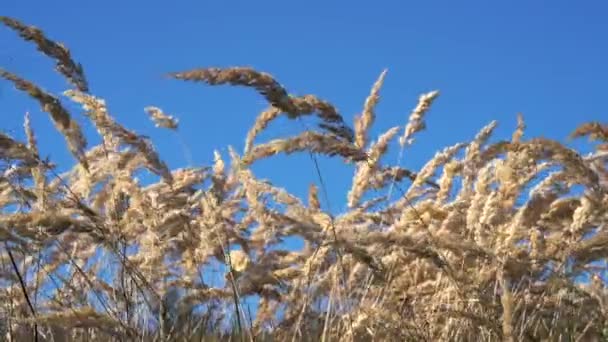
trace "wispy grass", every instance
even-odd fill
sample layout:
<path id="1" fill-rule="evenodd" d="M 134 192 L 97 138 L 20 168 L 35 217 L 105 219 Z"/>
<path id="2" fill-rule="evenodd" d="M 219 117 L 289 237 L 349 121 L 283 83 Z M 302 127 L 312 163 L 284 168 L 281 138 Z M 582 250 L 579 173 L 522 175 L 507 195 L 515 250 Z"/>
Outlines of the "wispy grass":
<path id="1" fill-rule="evenodd" d="M 72 87 L 62 94 L 81 106 L 103 140 L 90 148 L 73 117 L 55 95 L 7 70 L 0 71 L 0 76 L 31 96 L 49 115 L 78 162 L 67 172 L 59 174 L 51 161 L 40 157 L 30 116 L 25 115 L 25 143 L 1 133 L 0 237 L 5 247 L 0 254 L 1 331 L 8 340 L 141 341 L 241 340 L 245 341 L 498 340 L 519 341 L 560 340 L 597 341 L 607 337 L 606 257 L 608 253 L 608 163 L 606 124 L 592 122 L 573 129 L 572 138 L 590 137 L 594 151 L 586 156 L 558 141 L 526 136 L 524 116 L 517 116 L 517 130 L 500 142 L 488 143 L 498 122 L 489 122 L 477 135 L 433 154 L 419 171 L 387 163 L 385 155 L 396 138 L 401 152 L 415 147 L 414 135 L 423 134 L 438 91 L 421 95 L 405 126 L 399 122 L 376 138 L 368 133 L 382 115 L 375 111 L 387 71 L 381 72 L 352 127 L 332 104 L 314 95 L 292 96 L 271 74 L 244 67 L 197 69 L 169 74 L 174 80 L 197 81 L 213 86 L 228 85 L 250 87 L 268 102 L 268 109 L 260 114 L 248 134 L 242 156 L 231 147 L 227 156 L 214 151 L 214 165 L 169 169 L 149 139 L 118 123 L 108 111 L 103 100 L 90 93 L 83 70 L 64 46 L 51 40 L 40 30 L 12 18 L 0 17 L 0 21 L 57 62 L 57 69 Z M 320 181 L 310 186 L 307 198 L 300 198 L 256 176 L 250 166 L 261 160 L 292 153 L 308 153 Z M 344 212 L 335 215 L 331 208 L 342 204 L 329 203 L 323 172 L 316 160 L 318 154 L 342 160 L 353 172 Z M 256 141 L 273 120 L 285 114 L 302 132 L 269 141 Z M 141 105 L 158 128 L 179 130 L 178 119 L 154 106 Z M 303 122 L 313 113 L 322 122 L 313 128 Z M 301 240 L 301 248 L 287 249 L 284 240 Z M 143 183 L 137 176 L 149 171 L 157 177 Z"/>

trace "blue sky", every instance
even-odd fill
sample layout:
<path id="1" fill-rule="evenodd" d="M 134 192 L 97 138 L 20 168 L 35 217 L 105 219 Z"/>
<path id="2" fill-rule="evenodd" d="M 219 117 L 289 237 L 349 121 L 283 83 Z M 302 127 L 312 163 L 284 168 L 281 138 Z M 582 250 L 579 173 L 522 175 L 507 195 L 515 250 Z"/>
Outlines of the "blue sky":
<path id="1" fill-rule="evenodd" d="M 578 123 L 605 118 L 608 112 L 605 90 L 608 78 L 606 34 L 608 5 L 602 1 L 427 1 L 308 1 L 304 2 L 254 1 L 43 1 L 3 0 L 2 13 L 42 28 L 50 38 L 64 42 L 72 51 L 74 58 L 83 64 L 93 93 L 107 100 L 111 113 L 121 123 L 153 138 L 161 155 L 173 168 L 188 164 L 179 139 L 183 139 L 197 165 L 212 163 L 214 148 L 224 152 L 229 144 L 242 151 L 245 134 L 266 104 L 252 89 L 204 86 L 165 78 L 164 73 L 211 66 L 251 66 L 271 73 L 295 95 L 312 93 L 335 104 L 349 123 L 359 113 L 370 88 L 383 68 L 389 68 L 371 139 L 393 126 L 403 125 L 421 93 L 436 89 L 442 92 L 427 118 L 428 130 L 419 135 L 416 144 L 405 153 L 403 166 L 418 168 L 440 148 L 472 138 L 479 129 L 492 120 L 498 120 L 497 138 L 508 138 L 516 124 L 516 113 L 522 112 L 528 124 L 528 133 L 563 140 Z M 41 113 L 37 104 L 15 91 L 10 84 L 0 81 L 1 128 L 21 138 L 24 111 L 30 110 L 43 153 L 64 166 L 73 162 L 47 116 Z M 53 70 L 52 62 L 39 54 L 31 44 L 22 42 L 13 32 L 3 27 L 0 31 L 0 65 L 58 94 L 68 86 Z M 256 166 L 256 174 L 303 196 L 310 182 L 318 182 L 311 160 L 306 153 L 293 156 L 273 158 Z M 352 169 L 342 167 L 340 160 L 321 159 L 321 167 L 334 212 L 341 209 L 352 178 Z M 150 104 L 180 118 L 180 135 L 154 128 L 142 109 Z M 263 141 L 301 131 L 299 122 L 278 120 L 257 141 Z M 69 103 L 74 115 L 90 133 L 95 132 L 76 106 Z"/>

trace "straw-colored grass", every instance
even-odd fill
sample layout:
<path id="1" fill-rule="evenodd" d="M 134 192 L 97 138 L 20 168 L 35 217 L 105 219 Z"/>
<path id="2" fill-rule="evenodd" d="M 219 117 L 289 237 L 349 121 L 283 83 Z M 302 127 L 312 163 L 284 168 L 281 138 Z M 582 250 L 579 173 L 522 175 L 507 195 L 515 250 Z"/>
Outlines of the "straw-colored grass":
<path id="1" fill-rule="evenodd" d="M 608 253 L 608 125 L 590 122 L 574 130 L 573 137 L 588 137 L 600 142 L 592 153 L 585 156 L 555 140 L 525 137 L 525 123 L 521 115 L 511 139 L 489 144 L 496 122 L 489 123 L 472 140 L 442 149 L 418 171 L 401 168 L 402 150 L 413 148 L 414 137 L 426 129 L 425 118 L 439 92 L 423 93 L 405 125 L 393 127 L 375 139 L 369 136 L 386 71 L 379 76 L 352 127 L 331 103 L 312 95 L 296 97 L 270 75 L 246 67 L 200 69 L 168 74 L 174 79 L 249 87 L 261 94 L 270 105 L 252 124 L 242 155 L 232 148 L 228 159 L 216 152 L 214 166 L 169 169 L 148 139 L 114 121 L 103 100 L 89 93 L 84 71 L 65 47 L 47 38 L 41 30 L 2 16 L 0 21 L 57 63 L 57 69 L 70 85 L 61 98 L 2 68 L 0 76 L 39 103 L 61 133 L 77 162 L 68 172 L 59 174 L 52 163 L 40 155 L 29 116 L 25 116 L 25 142 L 1 133 L 0 236 L 2 242 L 0 282 L 1 333 L 10 341 L 37 339 L 41 341 L 188 341 L 192 340 L 361 341 L 598 341 L 608 338 L 608 297 L 603 279 Z M 311 185 L 308 199 L 298 198 L 256 176 L 249 167 L 261 159 L 298 152 L 335 156 L 353 168 L 352 188 L 344 197 L 349 210 L 336 216 L 323 207 L 323 182 Z M 321 121 L 317 129 L 271 141 L 256 141 L 269 122 L 282 115 L 295 120 L 315 114 Z M 103 139 L 100 145 L 90 147 L 63 101 L 78 102 Z M 141 105 L 158 127 L 179 130 L 177 119 L 156 107 Z M 398 138 L 401 151 L 397 165 L 387 164 L 384 157 L 391 141 Z M 301 237 L 305 245 L 298 251 L 276 247 L 286 237 Z M 140 184 L 136 176 L 143 169 L 160 176 L 154 184 Z M 225 273 L 223 283 L 210 283 L 204 274 L 215 268 Z M 257 301 L 255 313 L 244 302 Z"/>

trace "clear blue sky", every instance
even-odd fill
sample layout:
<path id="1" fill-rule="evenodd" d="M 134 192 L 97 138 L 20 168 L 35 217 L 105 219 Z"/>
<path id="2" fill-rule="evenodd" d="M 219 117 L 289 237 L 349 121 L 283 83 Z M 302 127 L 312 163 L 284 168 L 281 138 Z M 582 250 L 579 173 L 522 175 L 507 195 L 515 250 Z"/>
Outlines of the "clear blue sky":
<path id="1" fill-rule="evenodd" d="M 211 164 L 215 147 L 223 152 L 229 144 L 242 151 L 245 134 L 265 105 L 260 95 L 246 88 L 212 87 L 164 78 L 164 73 L 200 67 L 246 65 L 271 73 L 294 94 L 313 93 L 336 104 L 348 123 L 359 112 L 373 82 L 384 68 L 389 69 L 372 138 L 391 127 L 404 124 L 420 93 L 438 89 L 441 95 L 427 118 L 428 128 L 405 155 L 404 166 L 419 167 L 441 147 L 471 138 L 478 130 L 493 119 L 499 120 L 498 138 L 508 138 L 516 123 L 516 113 L 523 112 L 530 134 L 562 139 L 580 122 L 607 119 L 608 43 L 608 3 L 601 1 L 304 1 L 46 1 L 2 0 L 1 12 L 42 28 L 49 37 L 64 42 L 84 67 L 93 93 L 106 99 L 112 114 L 123 124 L 153 138 L 163 158 L 173 167 L 185 166 L 185 156 L 175 134 L 154 128 L 142 109 L 153 104 L 180 118 L 180 134 L 190 149 L 196 164 Z M 7 82 L 0 82 L 0 127 L 22 138 L 23 112 L 30 110 L 43 152 L 59 163 L 73 162 L 47 116 L 41 113 L 37 104 L 17 92 Z M 3 27 L 0 31 L 0 65 L 58 94 L 68 86 L 53 70 L 52 62 L 39 54 L 31 44 L 22 42 L 13 32 Z M 268 178 L 298 195 L 304 195 L 309 183 L 317 179 L 307 154 L 287 158 L 279 157 L 260 164 L 255 170 L 260 177 Z M 337 161 L 322 159 L 321 167 L 328 186 L 334 211 L 340 211 L 353 174 Z M 299 123 L 282 120 L 272 125 L 258 142 L 301 130 Z M 68 106 L 91 134 L 91 126 L 75 105 Z"/>

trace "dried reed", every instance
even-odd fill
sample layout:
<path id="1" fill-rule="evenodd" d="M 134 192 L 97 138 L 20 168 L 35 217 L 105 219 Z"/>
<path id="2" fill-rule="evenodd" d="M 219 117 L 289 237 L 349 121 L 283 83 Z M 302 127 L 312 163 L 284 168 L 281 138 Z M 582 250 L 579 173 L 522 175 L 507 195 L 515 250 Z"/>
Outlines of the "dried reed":
<path id="1" fill-rule="evenodd" d="M 541 340 L 597 341 L 608 337 L 608 293 L 604 278 L 606 270 L 608 214 L 607 125 L 598 123 L 583 124 L 571 135 L 602 142 L 586 157 L 557 141 L 540 138 L 524 139 L 525 123 L 521 114 L 510 140 L 488 144 L 497 122 L 488 123 L 470 142 L 455 144 L 435 154 L 420 171 L 411 171 L 382 160 L 401 128 L 391 128 L 370 144 L 368 133 L 377 118 L 375 109 L 386 72 L 381 73 L 351 129 L 332 104 L 311 95 L 294 97 L 270 75 L 250 68 L 210 68 L 170 74 L 175 79 L 253 87 L 270 105 L 254 122 L 241 157 L 231 148 L 229 165 L 217 151 L 211 167 L 169 170 L 148 140 L 119 124 L 111 117 L 104 101 L 90 94 L 82 69 L 63 46 L 46 38 L 41 30 L 3 16 L 0 20 L 57 62 L 57 68 L 75 87 L 64 94 L 81 105 L 104 141 L 88 149 L 79 127 L 58 99 L 33 83 L 2 69 L 1 76 L 42 104 L 79 163 L 63 175 L 55 173 L 52 163 L 41 159 L 28 114 L 25 121 L 26 144 L 0 133 L 0 156 L 2 163 L 0 237 L 8 248 L 1 252 L 2 332 L 8 340 L 30 339 L 34 322 L 39 340 L 178 340 L 238 338 L 245 340 L 410 340 L 415 341 L 474 340 L 536 341 Z M 338 156 L 355 169 L 346 212 L 335 216 L 320 204 L 318 185 L 311 185 L 307 202 L 255 176 L 249 165 L 262 158 L 298 152 Z M 315 113 L 322 121 L 318 129 L 260 144 L 254 138 L 282 113 L 293 119 Z M 426 125 L 424 119 L 438 93 L 422 94 L 399 141 L 403 150 Z M 158 126 L 178 130 L 177 119 L 152 106 L 144 108 Z M 157 183 L 142 185 L 135 176 L 144 168 L 163 176 Z M 279 244 L 288 237 L 302 239 L 304 248 L 289 250 Z M 249 301 L 257 301 L 256 313 L 247 311 Z M 227 272 L 219 281 L 210 280 L 215 272 Z M 401 195 L 391 200 L 393 188 Z"/>

